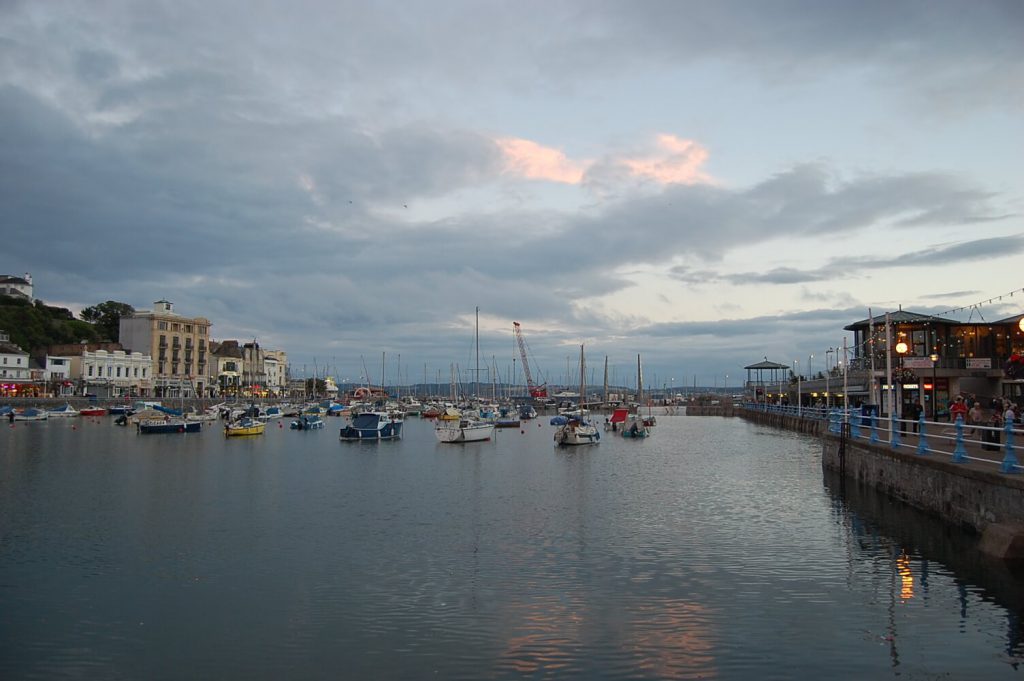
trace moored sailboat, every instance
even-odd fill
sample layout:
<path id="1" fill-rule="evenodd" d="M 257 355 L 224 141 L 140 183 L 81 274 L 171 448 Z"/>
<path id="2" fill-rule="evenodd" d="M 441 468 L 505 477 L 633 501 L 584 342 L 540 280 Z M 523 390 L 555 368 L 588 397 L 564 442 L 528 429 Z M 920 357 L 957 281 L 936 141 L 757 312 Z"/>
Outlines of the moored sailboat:
<path id="1" fill-rule="evenodd" d="M 555 443 L 560 446 L 574 446 L 600 443 L 600 431 L 584 417 L 584 406 L 586 399 L 585 366 L 584 348 L 581 344 L 580 357 L 580 391 L 579 395 L 580 415 L 574 415 L 566 414 L 567 422 L 556 429 L 554 436 Z"/>

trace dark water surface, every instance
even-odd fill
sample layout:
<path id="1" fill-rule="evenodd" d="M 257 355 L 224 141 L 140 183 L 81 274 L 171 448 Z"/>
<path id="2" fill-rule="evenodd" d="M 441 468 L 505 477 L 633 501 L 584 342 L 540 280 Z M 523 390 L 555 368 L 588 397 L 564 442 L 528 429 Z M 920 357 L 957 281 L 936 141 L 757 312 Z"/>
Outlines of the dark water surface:
<path id="1" fill-rule="evenodd" d="M 264 437 L 226 440 L 215 427 L 196 435 L 138 435 L 101 419 L 17 424 L 0 432 L 0 679 L 480 679 L 520 677 L 601 679 L 790 678 L 1024 679 L 1020 618 L 1024 611 L 1024 577 L 976 555 L 973 538 L 884 498 L 822 474 L 817 441 L 731 419 L 665 416 L 651 439 L 635 441 L 607 436 L 598 447 L 555 450 L 547 423 L 498 432 L 495 442 L 461 445 L 437 445 L 428 422 L 409 420 L 401 443 L 339 443 L 337 419 L 325 431 L 295 432 L 272 422 Z"/>

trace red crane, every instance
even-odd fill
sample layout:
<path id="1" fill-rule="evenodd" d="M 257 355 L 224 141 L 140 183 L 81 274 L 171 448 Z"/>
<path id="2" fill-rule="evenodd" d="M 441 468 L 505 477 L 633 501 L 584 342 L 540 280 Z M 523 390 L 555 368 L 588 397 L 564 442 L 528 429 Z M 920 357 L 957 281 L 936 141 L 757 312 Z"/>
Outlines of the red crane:
<path id="1" fill-rule="evenodd" d="M 547 398 L 548 396 L 546 383 L 539 386 L 534 383 L 530 370 L 527 354 L 526 346 L 521 333 L 520 324 L 513 321 L 514 331 L 522 359 L 523 367 L 529 392 L 531 398 Z"/>

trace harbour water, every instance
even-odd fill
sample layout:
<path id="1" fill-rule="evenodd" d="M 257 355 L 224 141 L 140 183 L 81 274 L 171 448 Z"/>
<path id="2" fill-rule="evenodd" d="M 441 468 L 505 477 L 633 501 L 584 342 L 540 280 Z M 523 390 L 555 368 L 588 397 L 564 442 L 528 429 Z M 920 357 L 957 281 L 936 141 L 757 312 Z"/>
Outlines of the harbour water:
<path id="1" fill-rule="evenodd" d="M 96 418 L 5 425 L 0 433 L 0 679 L 483 679 L 506 678 L 652 679 L 895 678 L 1024 679 L 1024 576 L 975 554 L 970 536 L 876 494 L 822 475 L 818 441 L 732 419 L 661 416 L 654 437 L 633 441 L 605 433 L 600 446 L 557 449 L 544 419 L 499 432 L 491 443 L 437 444 L 428 421 L 408 420 L 402 442 L 339 443 L 340 419 L 317 431 L 292 431 L 273 422 L 263 437 L 226 439 L 216 427 L 196 435 L 141 435 Z"/>

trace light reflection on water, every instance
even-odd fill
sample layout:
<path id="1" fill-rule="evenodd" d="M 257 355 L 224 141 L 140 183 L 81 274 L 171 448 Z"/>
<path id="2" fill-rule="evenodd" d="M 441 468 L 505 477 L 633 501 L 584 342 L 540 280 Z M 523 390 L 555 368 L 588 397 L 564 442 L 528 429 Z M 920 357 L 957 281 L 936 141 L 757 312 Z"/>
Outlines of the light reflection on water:
<path id="1" fill-rule="evenodd" d="M 339 443 L 336 428 L 301 433 L 271 426 L 263 438 L 226 440 L 216 430 L 185 436 L 138 436 L 101 420 L 23 425 L 0 432 L 0 678 L 183 678 L 532 678 L 645 679 L 943 676 L 958 678 L 1018 678 L 1024 591 L 1019 573 L 976 556 L 974 539 L 876 495 L 822 475 L 817 441 L 729 419 L 661 417 L 655 437 L 637 441 L 606 436 L 597 448 L 555 450 L 547 423 L 498 432 L 495 442 L 457 446 L 436 444 L 428 424 L 410 419 L 403 442 Z"/>

